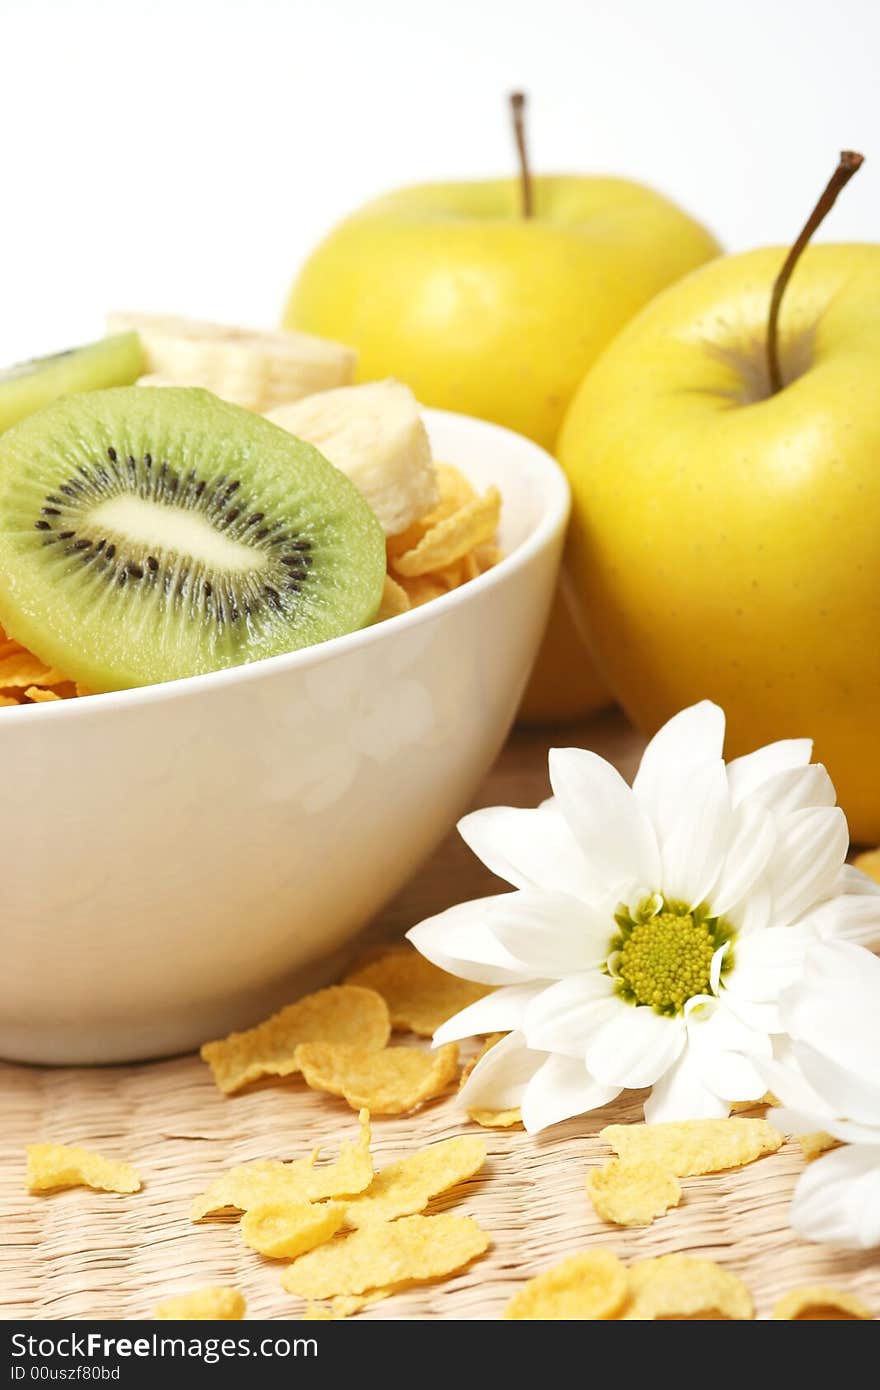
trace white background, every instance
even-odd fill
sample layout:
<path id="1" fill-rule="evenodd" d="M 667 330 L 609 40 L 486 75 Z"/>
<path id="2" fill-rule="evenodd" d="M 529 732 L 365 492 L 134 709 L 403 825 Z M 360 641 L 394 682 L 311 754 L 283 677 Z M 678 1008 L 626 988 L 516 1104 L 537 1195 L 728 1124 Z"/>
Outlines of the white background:
<path id="1" fill-rule="evenodd" d="M 315 0 L 0 0 L 0 125 L 2 144 L 0 363 L 98 336 L 105 308 L 129 307 L 269 325 L 277 320 L 295 266 L 326 227 L 357 203 L 393 185 L 434 177 L 497 174 L 513 168 L 504 94 L 515 85 L 530 90 L 533 160 L 544 171 L 614 171 L 654 183 L 700 215 L 732 250 L 791 238 L 844 145 L 863 149 L 870 160 L 843 198 L 825 234 L 832 239 L 876 239 L 880 233 L 880 6 L 873 0 L 580 0 Z"/>

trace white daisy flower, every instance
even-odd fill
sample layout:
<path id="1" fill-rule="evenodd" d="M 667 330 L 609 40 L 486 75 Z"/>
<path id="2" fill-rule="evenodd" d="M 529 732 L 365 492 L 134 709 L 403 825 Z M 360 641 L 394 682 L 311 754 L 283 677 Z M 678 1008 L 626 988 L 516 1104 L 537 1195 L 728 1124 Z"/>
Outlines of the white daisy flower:
<path id="1" fill-rule="evenodd" d="M 454 975 L 500 987 L 438 1029 L 434 1044 L 496 1030 L 510 1033 L 477 1064 L 460 1095 L 465 1107 L 521 1108 L 530 1132 L 606 1104 L 626 1088 L 654 1088 L 644 1107 L 648 1121 L 728 1115 L 731 1102 L 759 1098 L 766 1085 L 751 1056 L 770 1058 L 784 1029 L 779 1014 L 780 992 L 800 976 L 808 943 L 824 937 L 869 942 L 880 935 L 880 890 L 868 877 L 845 865 L 849 832 L 827 772 L 812 763 L 810 740 L 784 740 L 724 765 L 724 714 L 706 701 L 675 716 L 648 744 L 632 788 L 598 754 L 578 749 L 551 750 L 549 761 L 553 797 L 536 809 L 489 808 L 464 817 L 458 829 L 472 850 L 516 891 L 459 905 L 412 928 L 408 937 L 426 957 Z"/>
<path id="2" fill-rule="evenodd" d="M 865 950 L 845 943 L 824 943 L 809 950 L 802 979 L 783 994 L 779 1010 L 790 1043 L 788 1065 L 775 1060 L 759 1064 L 768 1084 L 786 1107 L 769 1111 L 768 1119 L 784 1132 L 798 1134 L 823 1131 L 845 1144 L 809 1163 L 797 1182 L 790 1212 L 791 1227 L 804 1238 L 853 1249 L 866 1249 L 880 1244 L 880 1077 L 876 1060 L 880 1054 L 880 960 Z"/>

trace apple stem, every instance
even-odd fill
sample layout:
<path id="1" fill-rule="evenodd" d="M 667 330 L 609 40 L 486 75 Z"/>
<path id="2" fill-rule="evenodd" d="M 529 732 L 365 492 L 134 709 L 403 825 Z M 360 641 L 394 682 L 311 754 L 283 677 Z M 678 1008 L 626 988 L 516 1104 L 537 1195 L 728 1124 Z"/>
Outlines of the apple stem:
<path id="1" fill-rule="evenodd" d="M 509 98 L 513 122 L 514 133 L 520 166 L 521 204 L 521 215 L 527 219 L 533 217 L 533 187 L 526 140 L 524 115 L 526 104 L 526 96 L 521 90 L 511 93 Z"/>
<path id="2" fill-rule="evenodd" d="M 801 255 L 814 234 L 834 205 L 840 193 L 864 162 L 864 155 L 847 150 L 841 152 L 837 166 L 799 235 L 790 250 L 773 286 L 768 317 L 766 357 L 770 392 L 776 395 L 784 386 L 779 357 L 778 326 L 781 302 L 790 278 Z"/>

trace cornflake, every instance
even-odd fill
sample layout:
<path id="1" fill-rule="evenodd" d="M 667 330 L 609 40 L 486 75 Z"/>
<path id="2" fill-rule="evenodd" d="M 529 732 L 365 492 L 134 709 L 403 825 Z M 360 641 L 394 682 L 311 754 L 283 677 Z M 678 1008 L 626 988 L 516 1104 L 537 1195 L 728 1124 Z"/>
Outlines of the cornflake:
<path id="1" fill-rule="evenodd" d="M 449 566 L 461 560 L 478 547 L 492 542 L 499 524 L 502 499 L 497 488 L 491 486 L 483 496 L 472 497 L 451 514 L 432 525 L 413 548 L 395 556 L 394 567 L 397 573 L 407 579 L 421 577 Z"/>
<path id="2" fill-rule="evenodd" d="M 504 1316 L 510 1320 L 608 1320 L 616 1318 L 626 1301 L 628 1290 L 627 1273 L 624 1265 L 612 1252 L 599 1248 L 572 1256 L 532 1279 L 517 1292 L 508 1304 Z"/>
<path id="3" fill-rule="evenodd" d="M 772 1316 L 773 1320 L 873 1320 L 873 1313 L 860 1299 L 851 1293 L 828 1286 L 819 1285 L 802 1287 L 792 1290 L 779 1299 L 774 1308 Z"/>
<path id="4" fill-rule="evenodd" d="M 676 1254 L 669 1254 L 635 1263 L 629 1269 L 629 1300 L 623 1316 L 625 1320 L 724 1319 L 746 1320 L 755 1317 L 751 1294 L 741 1280 L 712 1261 Z"/>
<path id="5" fill-rule="evenodd" d="M 155 1317 L 160 1320 L 240 1320 L 244 1318 L 246 1309 L 245 1299 L 241 1293 L 231 1287 L 206 1287 L 187 1294 L 168 1299 L 157 1307 Z"/>
<path id="6" fill-rule="evenodd" d="M 470 982 L 448 974 L 411 948 L 392 950 L 351 973 L 344 982 L 374 990 L 382 996 L 388 1007 L 392 1029 L 408 1030 L 425 1037 L 431 1037 L 441 1024 L 491 991 L 491 987 Z"/>
<path id="7" fill-rule="evenodd" d="M 132 1166 L 127 1163 L 108 1159 L 83 1147 L 49 1143 L 38 1143 L 27 1146 L 27 1160 L 26 1183 L 28 1191 L 33 1194 L 80 1186 L 85 1186 L 95 1190 L 125 1194 L 137 1193 L 143 1184 Z"/>
<path id="8" fill-rule="evenodd" d="M 393 1047 L 378 1051 L 369 1051 L 359 1047 L 316 1042 L 303 1044 L 297 1050 L 296 1059 L 305 1081 L 310 1087 L 343 1097 L 353 1108 L 367 1106 L 372 1114 L 399 1114 L 412 1110 L 445 1091 L 457 1073 L 457 1048 L 454 1042 L 431 1052 L 413 1048 Z"/>
<path id="9" fill-rule="evenodd" d="M 611 1125 L 601 1130 L 599 1137 L 605 1140 L 621 1159 L 628 1161 L 652 1161 L 679 1177 L 699 1175 L 742 1166 L 766 1154 L 776 1152 L 783 1143 L 783 1135 L 765 1120 L 748 1118 L 704 1119 L 656 1124 Z"/>
<path id="10" fill-rule="evenodd" d="M 440 1141 L 423 1150 L 389 1165 L 378 1173 L 367 1191 L 345 1204 L 345 1221 L 348 1226 L 361 1227 L 377 1221 L 390 1221 L 400 1217 L 423 1211 L 429 1201 L 476 1174 L 483 1166 L 486 1156 L 485 1144 L 478 1138 L 466 1136 Z"/>
<path id="11" fill-rule="evenodd" d="M 840 1146 L 840 1141 L 824 1131 L 815 1131 L 795 1136 L 796 1140 L 801 1148 L 806 1161 L 811 1162 L 824 1153 Z"/>
<path id="12" fill-rule="evenodd" d="M 241 1218 L 241 1234 L 246 1245 L 265 1256 L 277 1259 L 293 1259 L 330 1239 L 343 1223 L 347 1210 L 342 1204 L 330 1202 L 319 1204 L 306 1203 L 294 1204 L 281 1201 L 275 1201 L 250 1207 Z"/>
<path id="13" fill-rule="evenodd" d="M 301 1044 L 318 1041 L 340 1044 L 357 1044 L 362 1051 L 383 1049 L 390 1035 L 390 1021 L 384 1000 L 374 991 L 347 985 L 331 987 L 303 997 L 255 1027 L 203 1045 L 200 1057 L 210 1065 L 217 1087 L 228 1095 L 265 1076 L 286 1076 L 299 1070 L 295 1052 Z"/>
<path id="14" fill-rule="evenodd" d="M 668 1169 L 650 1160 L 634 1161 L 611 1160 L 601 1168 L 593 1169 L 587 1176 L 586 1187 L 594 1209 L 603 1220 L 622 1226 L 646 1225 L 681 1201 L 681 1189 L 678 1180 Z"/>
<path id="15" fill-rule="evenodd" d="M 207 1216 L 224 1211 L 246 1211 L 253 1207 L 278 1202 L 294 1205 L 356 1195 L 370 1186 L 374 1173 L 370 1149 L 370 1117 L 367 1109 L 360 1112 L 360 1134 L 356 1143 L 342 1143 L 338 1160 L 334 1163 L 316 1166 L 317 1150 L 308 1158 L 285 1163 L 278 1160 L 255 1160 L 236 1166 L 210 1183 L 205 1192 L 193 1200 L 190 1212 L 191 1221 L 197 1222 Z"/>
<path id="16" fill-rule="evenodd" d="M 311 1300 L 363 1294 L 370 1290 L 383 1290 L 402 1283 L 422 1282 L 450 1274 L 464 1267 L 488 1248 L 489 1239 L 472 1218 L 442 1214 L 433 1216 L 411 1215 L 392 1222 L 371 1223 L 301 1256 L 291 1264 L 282 1277 L 282 1284 L 286 1291 Z"/>

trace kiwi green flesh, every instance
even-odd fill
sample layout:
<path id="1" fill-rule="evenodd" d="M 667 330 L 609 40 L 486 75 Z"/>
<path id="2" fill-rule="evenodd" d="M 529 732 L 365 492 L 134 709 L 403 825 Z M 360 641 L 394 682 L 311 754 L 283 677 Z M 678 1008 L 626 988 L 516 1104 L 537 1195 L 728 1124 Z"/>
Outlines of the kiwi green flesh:
<path id="1" fill-rule="evenodd" d="M 0 432 L 61 396 L 70 393 L 132 384 L 144 370 L 143 346 L 136 332 L 130 332 L 108 337 L 93 344 L 37 359 L 26 361 L 0 371 Z"/>
<path id="2" fill-rule="evenodd" d="M 314 448 L 258 416 L 198 389 L 123 387 L 65 397 L 22 421 L 0 437 L 0 621 L 7 632 L 66 675 L 98 691 L 145 685 L 217 670 L 309 646 L 360 628 L 375 618 L 385 576 L 385 534 L 356 487 Z"/>

